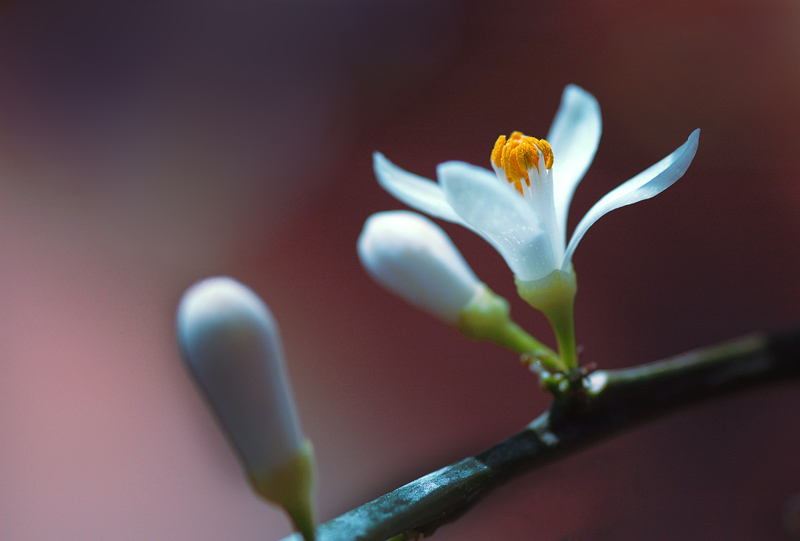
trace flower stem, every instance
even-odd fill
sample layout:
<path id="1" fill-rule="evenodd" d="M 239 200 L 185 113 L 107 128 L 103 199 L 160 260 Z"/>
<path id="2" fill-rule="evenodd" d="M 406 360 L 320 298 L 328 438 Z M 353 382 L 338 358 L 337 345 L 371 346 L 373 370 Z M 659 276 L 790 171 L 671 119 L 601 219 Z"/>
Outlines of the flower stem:
<path id="1" fill-rule="evenodd" d="M 557 371 L 562 371 L 566 369 L 561 357 L 549 347 L 537 340 L 512 321 L 509 321 L 507 325 L 503 328 L 503 338 L 497 342 L 502 344 L 516 352 L 541 362 L 542 366 L 550 370 Z"/>
<path id="2" fill-rule="evenodd" d="M 538 280 L 528 281 L 517 281 L 517 287 L 519 295 L 534 308 L 542 312 L 551 324 L 555 333 L 563 366 L 562 372 L 567 372 L 578 366 L 577 350 L 574 321 L 574 301 L 577 289 L 575 273 L 571 268 L 567 271 L 556 270 L 545 277 Z"/>
<path id="3" fill-rule="evenodd" d="M 559 354 L 564 364 L 567 371 L 578 366 L 577 351 L 574 320 L 574 303 L 572 299 L 560 306 L 554 307 L 545 314 L 554 330 L 559 348 Z"/>
<path id="4" fill-rule="evenodd" d="M 315 522 L 313 504 L 316 482 L 316 469 L 313 448 L 309 440 L 304 440 L 294 456 L 282 466 L 263 472 L 248 471 L 249 480 L 253 489 L 266 500 L 281 506 L 286 512 L 305 541 L 315 541 Z"/>
<path id="5" fill-rule="evenodd" d="M 560 372 L 566 368 L 557 354 L 551 349 L 533 337 L 512 320 L 507 301 L 484 286 L 479 292 L 467 305 L 461 313 L 456 325 L 459 332 L 472 339 L 487 340 L 537 360 L 547 369 Z"/>

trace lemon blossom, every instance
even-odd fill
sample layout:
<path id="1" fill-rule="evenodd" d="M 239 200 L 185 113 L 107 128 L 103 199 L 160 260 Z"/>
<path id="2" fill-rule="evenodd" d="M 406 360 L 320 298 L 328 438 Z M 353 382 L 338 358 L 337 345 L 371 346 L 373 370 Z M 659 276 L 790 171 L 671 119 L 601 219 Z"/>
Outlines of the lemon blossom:
<path id="1" fill-rule="evenodd" d="M 312 505 L 314 478 L 314 460 L 310 442 L 303 436 L 286 371 L 277 325 L 267 306 L 251 289 L 228 277 L 212 277 L 196 283 L 185 292 L 178 307 L 176 321 L 178 339 L 186 366 L 195 378 L 238 453 L 253 487 L 259 494 L 285 508 L 307 541 L 314 540 L 314 523 Z"/>
<path id="2" fill-rule="evenodd" d="M 568 244 L 566 240 L 567 213 L 574 191 L 593 159 L 601 133 L 601 119 L 598 103 L 592 95 L 575 85 L 568 85 L 564 91 L 559 109 L 546 139 L 536 139 L 517 132 L 499 138 L 491 154 L 491 170 L 456 161 L 442 163 L 437 168 L 438 183 L 408 172 L 396 166 L 377 151 L 374 155 L 374 170 L 381 186 L 401 201 L 416 209 L 435 217 L 460 224 L 474 230 L 496 248 L 514 273 L 520 295 L 533 306 L 546 314 L 555 328 L 560 344 L 574 352 L 574 331 L 566 329 L 572 326 L 572 303 L 575 292 L 575 279 L 571 261 L 576 247 L 587 231 L 600 217 L 617 208 L 650 198 L 665 190 L 685 173 L 696 152 L 700 130 L 695 130 L 684 144 L 668 156 L 611 191 L 599 200 L 578 223 Z M 567 352 L 568 364 L 574 364 L 573 353 Z"/>
<path id="3" fill-rule="evenodd" d="M 518 142 L 521 150 L 496 159 L 497 147 L 492 154 L 492 171 L 461 162 L 444 162 L 437 167 L 438 183 L 402 170 L 376 151 L 374 155 L 374 169 L 380 185 L 401 201 L 429 215 L 469 227 L 484 237 L 500 252 L 520 281 L 539 280 L 555 270 L 568 270 L 576 246 L 586 232 L 600 217 L 617 208 L 650 198 L 666 189 L 684 174 L 694 156 L 698 144 L 699 130 L 694 131 L 686 142 L 673 153 L 610 192 L 594 205 L 577 226 L 568 245 L 565 241 L 568 210 L 574 191 L 594 157 L 601 133 L 601 118 L 598 104 L 593 95 L 571 84 L 565 89 L 560 107 L 545 142 L 529 146 L 517 132 L 507 141 L 501 137 L 506 148 Z"/>

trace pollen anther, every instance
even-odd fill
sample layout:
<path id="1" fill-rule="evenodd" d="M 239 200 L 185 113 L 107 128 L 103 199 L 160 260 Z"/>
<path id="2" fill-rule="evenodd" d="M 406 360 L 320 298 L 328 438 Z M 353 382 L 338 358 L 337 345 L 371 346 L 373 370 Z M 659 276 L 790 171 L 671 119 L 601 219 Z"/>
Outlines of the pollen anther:
<path id="1" fill-rule="evenodd" d="M 522 180 L 529 188 L 530 184 L 529 171 L 535 168 L 538 174 L 540 172 L 539 165 L 541 156 L 544 160 L 544 164 L 547 169 L 552 169 L 553 155 L 551 147 L 546 140 L 533 138 L 515 130 L 507 139 L 502 135 L 496 140 L 491 156 L 492 163 L 497 167 L 503 169 L 508 180 L 520 194 L 523 194 Z"/>

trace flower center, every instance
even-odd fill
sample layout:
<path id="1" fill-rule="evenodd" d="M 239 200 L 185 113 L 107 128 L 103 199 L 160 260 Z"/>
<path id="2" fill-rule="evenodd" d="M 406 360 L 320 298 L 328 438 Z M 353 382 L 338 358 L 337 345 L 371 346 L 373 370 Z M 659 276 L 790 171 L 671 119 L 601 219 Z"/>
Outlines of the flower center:
<path id="1" fill-rule="evenodd" d="M 497 167 L 502 169 L 509 183 L 513 184 L 515 188 L 520 194 L 524 195 L 522 180 L 530 188 L 530 182 L 529 171 L 535 168 L 538 174 L 540 171 L 539 166 L 540 158 L 544 158 L 544 165 L 548 170 L 552 168 L 553 160 L 552 150 L 547 140 L 534 138 L 515 131 L 507 139 L 503 134 L 498 138 L 491 155 L 491 161 Z"/>

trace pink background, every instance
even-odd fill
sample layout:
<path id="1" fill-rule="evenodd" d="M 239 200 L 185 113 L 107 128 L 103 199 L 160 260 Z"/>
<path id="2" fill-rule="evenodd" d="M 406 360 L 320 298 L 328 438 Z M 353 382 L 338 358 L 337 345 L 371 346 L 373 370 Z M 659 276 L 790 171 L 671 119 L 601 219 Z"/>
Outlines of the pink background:
<path id="1" fill-rule="evenodd" d="M 230 274 L 261 293 L 279 320 L 304 429 L 315 444 L 320 470 L 319 515 L 324 521 L 398 486 L 512 435 L 550 403 L 511 353 L 470 341 L 377 287 L 359 266 L 354 245 L 364 220 L 373 212 L 401 207 L 373 179 L 370 154 L 377 149 L 408 170 L 431 177 L 438 162 L 456 159 L 487 166 L 494 139 L 515 129 L 544 138 L 565 84 L 576 83 L 598 96 L 605 128 L 596 160 L 576 194 L 569 227 L 604 193 L 678 147 L 695 127 L 702 129 L 698 155 L 685 177 L 657 199 L 611 213 L 587 233 L 573 260 L 580 280 L 576 322 L 585 360 L 606 368 L 631 366 L 758 330 L 790 327 L 800 314 L 800 159 L 800 5 L 790 0 L 547 2 L 313 0 L 270 2 L 15 1 L 0 6 L 0 538 L 25 540 L 276 539 L 291 531 L 283 515 L 251 495 L 235 459 L 182 368 L 173 333 L 174 308 L 183 290 L 200 277 Z M 441 528 L 435 539 L 781 539 L 781 508 L 800 488 L 800 396 L 796 384 L 741 394 L 664 418 L 502 487 L 457 523 Z M 518 321 L 551 342 L 546 323 L 515 298 L 512 277 L 499 255 L 468 230 L 445 226 L 481 278 L 510 299 Z"/>

